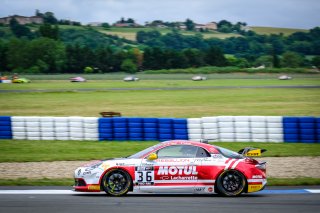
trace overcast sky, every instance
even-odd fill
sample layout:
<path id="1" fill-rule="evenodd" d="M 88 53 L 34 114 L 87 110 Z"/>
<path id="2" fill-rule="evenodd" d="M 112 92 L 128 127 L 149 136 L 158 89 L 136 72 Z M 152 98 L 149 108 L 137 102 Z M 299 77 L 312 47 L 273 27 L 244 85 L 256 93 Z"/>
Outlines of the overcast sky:
<path id="1" fill-rule="evenodd" d="M 31 16 L 35 14 L 35 10 L 38 9 L 42 12 L 52 11 L 58 19 L 69 19 L 75 21 L 79 21 L 83 24 L 90 22 L 103 22 L 114 23 L 122 17 L 127 18 L 132 18 L 142 25 L 147 21 L 157 20 L 170 21 L 183 21 L 189 18 L 198 23 L 205 23 L 213 21 L 217 22 L 224 19 L 235 23 L 239 21 L 245 22 L 250 26 L 265 26 L 295 28 L 310 29 L 320 25 L 320 0 L 0 0 L 0 17 L 3 17 L 16 14 L 26 16 Z"/>

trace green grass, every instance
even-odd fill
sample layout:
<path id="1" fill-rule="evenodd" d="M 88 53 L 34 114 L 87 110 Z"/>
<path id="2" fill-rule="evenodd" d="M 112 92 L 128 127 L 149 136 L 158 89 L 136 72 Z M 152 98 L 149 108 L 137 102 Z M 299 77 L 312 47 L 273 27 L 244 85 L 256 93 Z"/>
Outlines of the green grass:
<path id="1" fill-rule="evenodd" d="M 258 34 L 264 34 L 268 35 L 273 34 L 278 34 L 282 33 L 286 36 L 290 35 L 296 32 L 308 32 L 308 30 L 302 29 L 284 28 L 268 27 L 264 27 L 252 26 L 254 27 L 250 27 L 252 31 L 256 32 Z"/>
<path id="2" fill-rule="evenodd" d="M 30 162 L 53 161 L 63 161 L 86 160 L 95 160 L 108 158 L 123 157 L 133 154 L 157 143 L 158 142 L 117 142 L 75 141 L 48 141 L 6 140 L 0 140 L 0 149 L 1 151 L 0 162 Z"/>
<path id="3" fill-rule="evenodd" d="M 136 33 L 139 31 L 146 31 L 146 32 L 150 31 L 155 30 L 159 31 L 162 35 L 172 32 L 173 31 L 169 28 L 156 28 L 148 27 L 128 28 L 126 27 L 122 28 L 116 27 L 112 27 L 109 29 L 105 29 L 101 27 L 93 27 L 93 29 L 95 29 L 102 33 L 103 33 L 111 35 L 116 35 L 122 38 L 122 37 L 133 41 L 136 41 Z M 206 39 L 210 38 L 214 38 L 225 39 L 231 37 L 237 37 L 241 36 L 241 35 L 233 33 L 222 33 L 214 31 L 201 33 L 196 31 L 187 31 L 181 30 L 180 33 L 184 35 L 189 36 L 187 35 L 194 36 L 200 33 Z"/>
<path id="4" fill-rule="evenodd" d="M 0 186 L 69 186 L 71 187 L 74 183 L 74 179 L 69 178 L 61 179 L 46 179 L 48 178 L 40 179 L 39 179 L 17 178 L 19 179 L 0 179 Z M 320 178 L 311 178 L 308 177 L 304 178 L 268 178 L 268 182 L 267 185 L 270 186 L 296 186 L 301 185 L 305 186 L 314 185 L 320 185 Z"/>
<path id="5" fill-rule="evenodd" d="M 307 186 L 316 185 L 320 185 L 320 178 L 300 177 L 302 178 L 269 178 L 267 179 L 268 181 L 267 185 L 270 186 Z"/>
<path id="6" fill-rule="evenodd" d="M 159 142 L 105 142 L 83 141 L 48 141 L 6 140 L 0 140 L 0 147 L 1 153 L 0 162 L 42 162 L 61 161 L 90 160 L 96 160 L 109 158 L 122 157 L 128 156 L 158 143 Z M 320 144 L 281 143 L 277 144 L 273 143 L 228 143 L 225 142 L 221 143 L 213 143 L 213 144 L 233 150 L 238 151 L 245 147 L 249 147 L 264 148 L 268 150 L 263 156 L 268 157 L 304 156 L 320 156 Z"/>
<path id="7" fill-rule="evenodd" d="M 319 89 L 299 89 L 287 88 L 279 89 L 261 88 L 257 89 L 253 88 L 242 89 L 232 88 L 204 88 L 215 86 L 227 87 L 232 86 L 261 86 L 320 85 L 320 75 L 306 75 L 298 74 L 290 81 L 279 81 L 272 75 L 261 74 L 252 75 L 246 74 L 222 75 L 229 79 L 224 79 L 219 75 L 210 75 L 207 81 L 196 82 L 189 80 L 192 75 L 177 74 L 173 75 L 146 75 L 151 80 L 142 80 L 138 82 L 124 82 L 120 80 L 90 80 L 85 83 L 72 83 L 67 80 L 35 80 L 29 84 L 0 84 L 0 90 L 39 90 L 39 92 L 19 93 L 0 93 L 0 99 L 5 100 L 0 102 L 0 115 L 25 115 L 58 116 L 98 116 L 101 111 L 119 111 L 125 116 L 162 117 L 184 117 L 182 118 L 222 115 L 307 115 L 319 116 L 320 94 Z M 160 89 L 173 88 L 177 90 L 150 90 L 146 91 L 136 90 L 129 91 L 117 90 L 104 90 L 110 88 L 156 88 Z M 41 79 L 61 79 L 67 75 L 49 76 L 39 75 L 34 78 Z M 46 89 L 66 89 L 66 92 L 40 92 Z M 83 92 L 75 92 L 76 89 L 94 89 L 99 91 Z M 103 75 L 89 75 L 93 78 L 103 78 Z M 115 78 L 120 78 L 122 74 L 117 75 L 109 75 Z M 184 91 L 180 88 L 189 88 Z M 158 76 L 160 80 L 156 80 Z"/>
<path id="8" fill-rule="evenodd" d="M 319 116 L 320 98 L 320 94 L 319 89 L 265 89 L 261 88 L 257 89 L 252 88 L 244 89 L 225 89 L 220 89 L 160 90 L 140 91 L 142 90 L 128 91 L 80 92 L 49 92 L 11 93 L 0 93 L 0 99 L 5 101 L 0 101 L 0 114 L 5 115 L 19 115 L 24 116 L 28 115 L 49 116 L 99 116 L 99 113 L 105 111 L 112 111 L 121 112 L 123 116 L 160 117 L 168 117 L 185 118 L 224 115 L 290 115 L 294 116 L 305 115 Z"/>

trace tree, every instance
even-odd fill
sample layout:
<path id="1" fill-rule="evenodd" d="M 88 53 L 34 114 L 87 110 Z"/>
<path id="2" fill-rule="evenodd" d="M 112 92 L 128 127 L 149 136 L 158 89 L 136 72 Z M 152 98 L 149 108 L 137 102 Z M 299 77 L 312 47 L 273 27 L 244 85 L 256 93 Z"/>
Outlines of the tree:
<path id="1" fill-rule="evenodd" d="M 5 71 L 8 67 L 6 56 L 7 55 L 8 47 L 7 43 L 6 43 L 1 40 L 0 41 L 0 71 Z"/>
<path id="2" fill-rule="evenodd" d="M 88 66 L 84 68 L 84 72 L 85 74 L 89 74 L 93 73 L 93 68 Z"/>
<path id="3" fill-rule="evenodd" d="M 65 64 L 65 48 L 63 44 L 57 41 L 51 39 L 45 38 L 39 38 L 31 41 L 20 39 L 15 39 L 10 41 L 8 45 L 7 59 L 9 68 L 14 69 L 21 69 L 27 71 L 33 71 L 45 73 L 51 72 L 52 73 L 59 73 L 63 68 Z"/>
<path id="4" fill-rule="evenodd" d="M 273 67 L 276 68 L 280 68 L 281 67 L 281 63 L 279 58 L 277 54 L 273 53 L 272 55 L 272 59 Z"/>
<path id="5" fill-rule="evenodd" d="M 268 55 L 262 55 L 264 56 L 260 56 L 255 62 L 255 66 L 259 66 L 264 65 L 267 67 L 272 67 L 273 65 L 273 60 L 272 56 Z"/>
<path id="6" fill-rule="evenodd" d="M 53 28 L 51 24 L 47 23 L 44 24 L 39 27 L 39 32 L 42 37 L 45 37 L 50 38 L 56 40 L 60 39 L 59 38 L 59 28 L 56 24 Z"/>
<path id="7" fill-rule="evenodd" d="M 121 70 L 128 73 L 136 73 L 137 71 L 137 65 L 130 59 L 126 59 L 122 62 L 121 66 Z"/>
<path id="8" fill-rule="evenodd" d="M 143 64 L 143 53 L 137 48 L 133 48 L 128 51 L 128 57 L 132 59 L 132 60 L 136 65 L 138 69 L 141 69 Z"/>
<path id="9" fill-rule="evenodd" d="M 58 21 L 55 17 L 53 12 L 47 12 L 43 14 L 43 18 L 45 23 L 56 25 L 54 24 L 58 24 Z"/>
<path id="10" fill-rule="evenodd" d="M 303 62 L 303 57 L 298 54 L 294 52 L 286 51 L 282 56 L 282 67 L 286 67 L 295 68 L 302 66 Z"/>
<path id="11" fill-rule="evenodd" d="M 156 30 L 153 30 L 148 32 L 146 31 L 138 31 L 136 35 L 136 39 L 138 43 L 147 43 L 148 41 L 157 39 L 161 37 L 161 33 L 160 32 Z"/>
<path id="12" fill-rule="evenodd" d="M 17 20 L 14 18 L 12 18 L 9 23 L 9 26 L 12 32 L 16 37 L 21 38 L 21 37 L 32 38 L 33 36 L 32 32 L 29 29 L 29 28 L 23 25 L 19 24 Z"/>
<path id="13" fill-rule="evenodd" d="M 186 27 L 188 31 L 193 31 L 195 29 L 195 25 L 193 21 L 189 19 L 188 18 L 185 22 Z"/>
<path id="14" fill-rule="evenodd" d="M 109 23 L 105 22 L 104 24 L 103 22 L 101 26 L 106 29 L 110 29 L 110 27 Z"/>
<path id="15" fill-rule="evenodd" d="M 316 68 L 320 68 L 320 56 L 315 56 L 312 60 L 312 65 L 318 67 Z"/>
<path id="16" fill-rule="evenodd" d="M 217 25 L 218 29 L 219 32 L 230 33 L 232 32 L 232 28 L 233 26 L 231 22 L 224 20 L 220 21 Z"/>
<path id="17" fill-rule="evenodd" d="M 208 65 L 215 66 L 225 66 L 227 65 L 227 61 L 223 53 L 220 48 L 216 47 L 210 47 L 205 53 L 205 61 Z"/>
<path id="18" fill-rule="evenodd" d="M 200 67 L 204 65 L 204 56 L 202 52 L 200 50 L 192 48 L 190 48 L 183 51 L 183 52 L 185 56 L 187 61 L 188 67 Z"/>
<path id="19" fill-rule="evenodd" d="M 8 49 L 6 55 L 6 60 L 10 69 L 25 69 L 32 66 L 33 64 L 29 54 L 29 45 L 28 41 L 22 39 L 18 39 L 17 38 L 10 40 L 8 43 Z"/>

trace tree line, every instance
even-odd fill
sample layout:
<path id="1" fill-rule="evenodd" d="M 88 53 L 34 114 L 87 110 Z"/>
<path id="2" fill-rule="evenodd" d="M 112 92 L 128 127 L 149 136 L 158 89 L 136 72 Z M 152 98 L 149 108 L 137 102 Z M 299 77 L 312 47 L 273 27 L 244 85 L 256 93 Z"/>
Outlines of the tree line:
<path id="1" fill-rule="evenodd" d="M 271 67 L 307 67 L 313 65 L 320 67 L 320 28 L 316 27 L 308 32 L 298 32 L 288 36 L 280 35 L 259 35 L 251 31 L 243 32 L 243 36 L 221 39 L 204 39 L 200 33 L 193 36 L 181 34 L 177 29 L 163 35 L 158 31 L 139 31 L 136 36 L 136 41 L 131 41 L 115 36 L 103 34 L 90 27 L 83 27 L 83 29 L 61 29 L 53 23 L 59 23 L 51 13 L 41 14 L 47 19 L 43 25 L 37 25 L 38 29 L 31 31 L 29 27 L 19 24 L 14 18 L 10 22 L 9 27 L 11 34 L 0 30 L 0 71 L 31 73 L 99 73 L 123 71 L 133 73 L 142 70 L 148 70 L 213 66 L 235 66 L 241 68 L 264 65 Z M 225 21 L 219 23 L 221 28 L 237 29 L 242 23 L 231 25 Z M 306 58 L 305 55 L 317 55 L 311 60 Z"/>

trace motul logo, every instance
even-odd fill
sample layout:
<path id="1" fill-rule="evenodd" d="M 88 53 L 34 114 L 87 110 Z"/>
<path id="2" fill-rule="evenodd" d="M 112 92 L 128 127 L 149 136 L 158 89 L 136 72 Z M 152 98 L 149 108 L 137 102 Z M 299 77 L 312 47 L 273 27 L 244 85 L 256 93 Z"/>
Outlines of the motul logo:
<path id="1" fill-rule="evenodd" d="M 196 166 L 164 166 L 160 166 L 158 171 L 158 175 L 192 175 L 196 175 L 199 173 L 196 170 Z"/>

